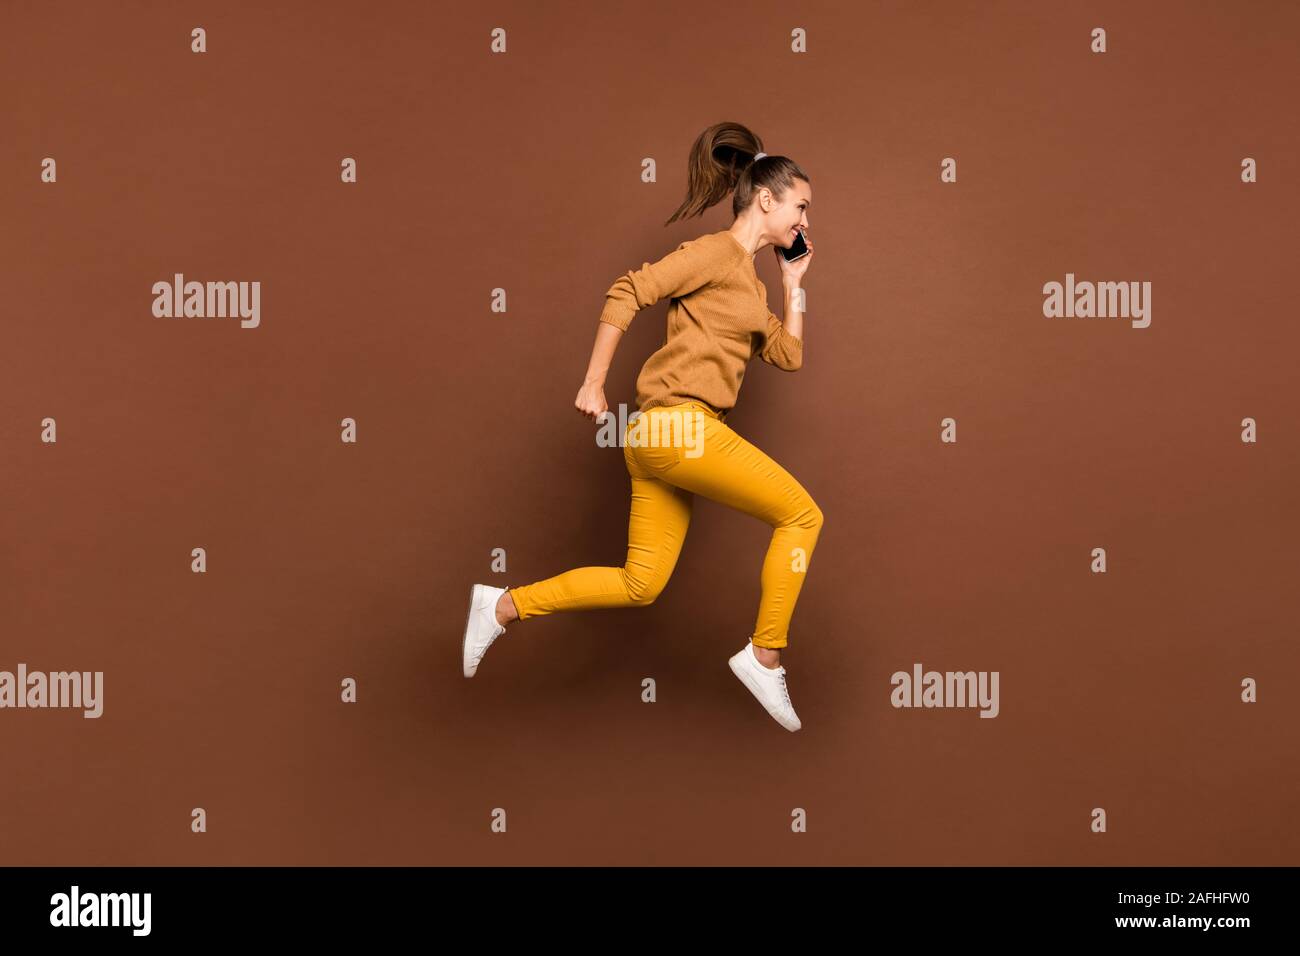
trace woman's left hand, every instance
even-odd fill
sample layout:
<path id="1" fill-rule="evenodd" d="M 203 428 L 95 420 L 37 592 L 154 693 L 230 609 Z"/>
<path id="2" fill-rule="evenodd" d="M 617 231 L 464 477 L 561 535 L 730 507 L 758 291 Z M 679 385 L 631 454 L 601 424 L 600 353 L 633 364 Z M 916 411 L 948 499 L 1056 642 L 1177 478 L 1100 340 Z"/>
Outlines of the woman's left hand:
<path id="1" fill-rule="evenodd" d="M 781 270 L 783 280 L 792 279 L 797 283 L 801 282 L 803 276 L 807 270 L 813 257 L 813 243 L 809 237 L 807 231 L 804 231 L 804 240 L 808 248 L 808 254 L 793 262 L 788 262 L 781 253 L 781 248 L 774 246 L 774 252 Z"/>

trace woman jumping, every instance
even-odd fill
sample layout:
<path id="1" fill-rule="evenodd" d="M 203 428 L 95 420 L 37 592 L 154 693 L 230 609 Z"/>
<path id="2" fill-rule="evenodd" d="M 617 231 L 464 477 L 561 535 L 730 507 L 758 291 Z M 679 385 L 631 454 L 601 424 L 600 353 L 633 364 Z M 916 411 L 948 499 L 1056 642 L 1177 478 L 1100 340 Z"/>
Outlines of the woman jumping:
<path id="1" fill-rule="evenodd" d="M 813 255 L 806 233 L 811 195 L 809 178 L 790 158 L 763 154 L 761 141 L 743 125 L 722 122 L 704 131 L 692 145 L 687 199 L 666 223 L 699 215 L 733 191 L 731 227 L 687 241 L 658 262 L 620 276 L 607 293 L 587 373 L 574 405 L 587 418 L 604 422 L 608 408 L 602 387 L 618 343 L 638 311 L 669 297 L 666 340 L 646 361 L 636 382 L 638 412 L 630 417 L 624 435 L 624 459 L 632 482 L 627 557 L 624 567 L 582 567 L 518 588 L 473 584 L 462 650 L 464 676 L 473 677 L 490 644 L 512 623 L 560 611 L 649 605 L 660 595 L 678 562 L 696 493 L 763 520 L 774 529 L 761 572 L 761 601 L 750 642 L 729 660 L 731 669 L 777 722 L 792 732 L 802 727 L 790 700 L 779 650 L 787 646 L 789 625 L 823 522 L 823 513 L 806 490 L 784 468 L 724 423 L 734 405 L 747 365 L 754 355 L 781 369 L 794 372 L 802 366 L 803 327 L 800 287 Z M 767 245 L 789 249 L 803 231 L 808 253 L 790 263 L 774 248 L 784 287 L 784 322 L 771 312 L 752 258 Z"/>

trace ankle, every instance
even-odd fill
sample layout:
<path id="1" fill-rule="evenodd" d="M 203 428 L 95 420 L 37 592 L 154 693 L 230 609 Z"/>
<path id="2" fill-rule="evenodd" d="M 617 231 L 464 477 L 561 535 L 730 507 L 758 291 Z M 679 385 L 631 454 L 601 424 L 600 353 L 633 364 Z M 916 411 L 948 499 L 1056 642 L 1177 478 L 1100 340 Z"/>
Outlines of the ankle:
<path id="1" fill-rule="evenodd" d="M 495 618 L 498 624 L 502 626 L 510 623 L 518 618 L 517 610 L 507 589 L 500 597 L 496 605 L 495 612 Z"/>

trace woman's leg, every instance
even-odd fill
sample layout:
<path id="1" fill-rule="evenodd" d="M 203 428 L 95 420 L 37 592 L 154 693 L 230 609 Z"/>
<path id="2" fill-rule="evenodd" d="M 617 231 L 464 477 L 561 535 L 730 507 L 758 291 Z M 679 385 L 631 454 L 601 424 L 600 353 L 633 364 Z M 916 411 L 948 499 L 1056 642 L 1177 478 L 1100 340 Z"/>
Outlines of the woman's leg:
<path id="1" fill-rule="evenodd" d="M 823 513 L 808 493 L 788 471 L 724 423 L 704 414 L 696 420 L 703 433 L 696 449 L 673 448 L 670 458 L 663 449 L 653 449 L 649 452 L 660 465 L 659 478 L 692 494 L 699 494 L 762 520 L 774 528 L 761 573 L 761 598 L 751 641 L 756 648 L 782 648 L 787 646 L 790 621 L 823 523 Z"/>
<path id="2" fill-rule="evenodd" d="M 562 611 L 647 605 L 655 600 L 673 573 L 690 521 L 693 499 L 690 494 L 649 475 L 629 462 L 631 477 L 631 506 L 629 519 L 627 560 L 623 567 L 590 566 L 573 569 L 542 581 L 508 590 L 520 620 Z"/>

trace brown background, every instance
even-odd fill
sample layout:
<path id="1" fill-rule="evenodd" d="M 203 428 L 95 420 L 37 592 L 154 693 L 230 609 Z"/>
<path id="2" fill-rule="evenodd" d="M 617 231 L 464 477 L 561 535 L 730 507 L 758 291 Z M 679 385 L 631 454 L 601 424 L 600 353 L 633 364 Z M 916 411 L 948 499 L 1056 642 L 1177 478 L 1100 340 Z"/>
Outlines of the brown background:
<path id="1" fill-rule="evenodd" d="M 1297 862 L 1295 543 L 1298 523 L 1295 268 L 1297 206 L 1296 5 L 1289 3 L 566 4 L 9 3 L 0 8 L 3 318 L 0 669 L 105 671 L 105 716 L 62 710 L 0 711 L 0 861 L 11 864 L 451 863 L 1292 864 Z M 811 173 L 817 260 L 807 274 L 806 364 L 793 376 L 754 361 L 730 424 L 782 463 L 813 493 L 827 519 L 784 655 L 803 732 L 776 726 L 725 666 L 752 629 L 768 527 L 702 499 L 675 577 L 654 607 L 550 616 L 513 626 L 471 682 L 460 676 L 459 645 L 470 583 L 524 584 L 578 565 L 623 563 L 629 487 L 620 449 L 600 449 L 573 404 L 606 290 L 616 276 L 730 222 L 728 199 L 697 221 L 661 226 L 684 196 L 687 149 L 700 130 L 723 119 L 744 123 Z M 889 675 L 920 660 L 928 670 L 999 670 L 1002 714 L 891 708 Z M 152 284 L 177 272 L 197 281 L 262 281 L 262 324 L 152 318 Z M 1042 317 L 1043 283 L 1151 280 L 1153 324 Z M 641 313 L 620 348 L 605 394 L 616 409 L 663 334 L 663 302 Z M 767 249 L 756 262 L 770 291 L 780 286 Z M 339 442 L 339 419 L 358 419 L 358 445 Z M 342 157 L 358 159 L 359 184 L 339 183 Z M 1239 702 L 1242 677 L 1259 680 L 1259 703 Z M 1092 27 L 1107 28 L 1109 53 L 1089 52 Z M 1259 444 L 1238 440 L 1244 416 L 1259 421 Z M 359 680 L 359 703 L 339 702 L 343 677 Z M 58 419 L 58 444 L 38 441 L 43 417 Z M 1109 572 L 1089 573 L 1092 548 L 1107 548 Z M 808 30 L 808 54 L 788 51 L 793 27 Z M 1259 161 L 1259 183 L 1239 182 L 1244 156 Z M 488 53 L 496 26 L 508 29 L 508 54 Z M 938 441 L 945 416 L 958 419 L 958 444 Z M 658 183 L 639 182 L 643 156 L 658 160 Z M 509 833 L 490 833 L 492 808 L 507 809 Z M 807 809 L 808 833 L 790 833 L 791 808 Z M 945 156 L 958 159 L 958 183 L 938 181 Z M 640 702 L 641 678 L 657 679 L 659 702 Z M 45 156 L 58 160 L 58 184 L 38 180 Z M 494 547 L 508 550 L 508 574 L 488 570 Z M 208 549 L 208 574 L 188 570 L 196 546 Z M 190 29 L 202 25 L 209 52 L 190 53 Z M 496 286 L 508 289 L 508 313 L 488 311 Z M 1108 833 L 1089 832 L 1096 806 L 1108 810 Z M 190 832 L 190 809 L 202 806 L 209 832 Z"/>

